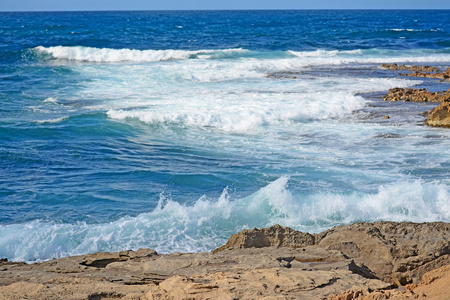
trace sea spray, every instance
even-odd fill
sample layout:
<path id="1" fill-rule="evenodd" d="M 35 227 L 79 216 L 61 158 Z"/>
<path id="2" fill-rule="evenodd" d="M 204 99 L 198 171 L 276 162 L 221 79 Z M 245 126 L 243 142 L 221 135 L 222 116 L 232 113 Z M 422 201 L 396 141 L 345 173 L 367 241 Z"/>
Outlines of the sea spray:
<path id="1" fill-rule="evenodd" d="M 327 194 L 295 195 L 288 189 L 289 177 L 282 177 L 248 197 L 234 199 L 226 188 L 216 200 L 203 196 L 189 206 L 178 202 L 161 194 L 158 206 L 151 212 L 141 214 L 135 217 L 125 217 L 113 222 L 100 224 L 70 224 L 35 221 L 23 224 L 0 225 L 0 256 L 15 261 L 39 261 L 68 256 L 101 251 L 119 251 L 125 249 L 152 248 L 161 253 L 210 251 L 226 242 L 230 235 L 246 228 L 265 227 L 277 224 L 308 232 L 318 232 L 339 224 L 347 224 L 360 221 L 370 222 L 384 220 L 423 222 L 442 221 L 450 222 L 450 192 L 447 186 L 440 184 L 425 184 L 419 181 L 398 183 L 380 187 L 378 193 L 374 194 L 351 193 L 346 195 L 340 194 Z"/>

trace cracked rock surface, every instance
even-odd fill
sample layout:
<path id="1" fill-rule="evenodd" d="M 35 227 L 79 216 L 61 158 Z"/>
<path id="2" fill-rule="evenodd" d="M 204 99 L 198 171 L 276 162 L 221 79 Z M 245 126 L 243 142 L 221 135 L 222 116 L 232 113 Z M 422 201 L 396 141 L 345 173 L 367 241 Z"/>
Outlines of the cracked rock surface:
<path id="1" fill-rule="evenodd" d="M 308 234 L 277 225 L 263 229 L 245 230 L 231 237 L 227 244 L 211 253 L 177 253 L 161 255 L 150 249 L 131 250 L 112 253 L 100 253 L 56 259 L 36 264 L 15 263 L 4 260 L 0 261 L 0 299 L 255 299 L 266 297 L 273 299 L 324 299 L 338 296 L 345 292 L 360 296 L 375 292 L 387 295 L 385 291 L 395 286 L 417 284 L 428 278 L 433 278 L 429 272 L 450 264 L 450 225 L 446 223 L 411 223 L 378 222 L 374 223 L 360 223 L 336 227 L 318 234 Z"/>

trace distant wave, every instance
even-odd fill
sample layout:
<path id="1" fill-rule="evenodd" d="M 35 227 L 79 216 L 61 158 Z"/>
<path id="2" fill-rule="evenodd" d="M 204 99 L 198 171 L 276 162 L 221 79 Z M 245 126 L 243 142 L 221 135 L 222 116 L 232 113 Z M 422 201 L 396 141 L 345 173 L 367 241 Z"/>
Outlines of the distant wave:
<path id="1" fill-rule="evenodd" d="M 85 62 L 111 63 L 120 62 L 152 62 L 178 60 L 201 59 L 236 59 L 245 57 L 262 61 L 271 60 L 283 60 L 302 59 L 303 64 L 309 64 L 314 65 L 325 64 L 370 63 L 411 62 L 446 62 L 450 61 L 450 50 L 435 51 L 426 49 L 406 50 L 368 49 L 340 50 L 329 50 L 319 49 L 311 51 L 297 51 L 291 50 L 267 52 L 256 52 L 241 48 L 231 49 L 208 49 L 191 51 L 170 49 L 166 50 L 145 50 L 101 48 L 77 46 L 61 46 L 47 47 L 39 46 L 33 49 L 38 55 L 42 55 L 52 59 Z"/>
<path id="2" fill-rule="evenodd" d="M 425 184 L 420 181 L 402 182 L 379 187 L 378 193 L 370 194 L 355 193 L 347 195 L 343 194 L 323 193 L 300 196 L 293 195 L 287 188 L 289 177 L 283 176 L 245 198 L 233 199 L 226 188 L 218 199 L 199 198 L 193 205 L 184 205 L 162 195 L 158 205 L 153 211 L 133 217 L 125 217 L 113 222 L 100 224 L 88 224 L 84 223 L 68 224 L 34 221 L 23 224 L 0 225 L 0 256 L 15 261 L 40 261 L 72 255 L 78 255 L 100 251 L 117 251 L 125 249 L 152 248 L 162 253 L 177 251 L 188 252 L 209 251 L 225 243 L 230 235 L 246 228 L 263 227 L 278 224 L 309 232 L 318 232 L 336 225 L 362 221 L 370 222 L 380 220 L 424 222 L 433 221 L 450 221 L 450 191 L 447 186 L 438 184 Z"/>
<path id="3" fill-rule="evenodd" d="M 175 60 L 198 59 L 223 58 L 231 57 L 237 54 L 242 54 L 249 51 L 241 48 L 235 49 L 207 50 L 198 50 L 194 51 L 180 50 L 144 50 L 122 49 L 96 48 L 92 47 L 74 46 L 73 47 L 61 46 L 47 47 L 39 46 L 35 48 L 35 52 L 49 54 L 55 59 L 80 61 L 85 62 L 145 62 L 164 61 Z"/>
<path id="4" fill-rule="evenodd" d="M 295 51 L 289 50 L 287 51 L 288 53 L 297 57 L 333 57 L 342 54 L 346 54 L 355 55 L 353 54 L 360 55 L 364 53 L 361 49 L 349 50 L 342 51 L 338 50 L 329 50 L 317 49 L 319 50 L 311 51 Z"/>
<path id="5" fill-rule="evenodd" d="M 425 49 L 405 50 L 400 50 L 380 49 L 374 48 L 372 49 L 359 49 L 342 51 L 338 50 L 324 50 L 320 49 L 313 51 L 297 51 L 287 50 L 288 54 L 306 61 L 313 65 L 327 64 L 332 65 L 359 63 L 377 64 L 398 62 L 429 63 L 443 62 L 447 63 L 450 62 L 450 49 L 436 50 Z"/>
<path id="6" fill-rule="evenodd" d="M 411 32 L 435 32 L 442 31 L 442 29 L 441 28 L 433 29 L 408 29 L 395 28 L 391 29 L 387 29 L 386 31 L 404 32 L 404 31 Z"/>

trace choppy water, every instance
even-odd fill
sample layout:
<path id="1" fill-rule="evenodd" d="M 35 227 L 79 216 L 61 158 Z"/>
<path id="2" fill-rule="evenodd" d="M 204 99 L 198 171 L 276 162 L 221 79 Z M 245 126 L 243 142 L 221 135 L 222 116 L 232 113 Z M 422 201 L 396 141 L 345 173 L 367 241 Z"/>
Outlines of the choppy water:
<path id="1" fill-rule="evenodd" d="M 226 11 L 210 12 L 0 13 L 0 256 L 13 260 L 36 261 L 77 254 L 149 247 L 161 252 L 184 251 L 207 251 L 223 244 L 231 234 L 245 228 L 270 226 L 276 223 L 309 232 L 315 232 L 337 225 L 360 221 L 390 220 L 397 221 L 450 221 L 450 130 L 423 126 L 423 113 L 436 105 L 423 104 L 383 103 L 379 96 L 394 87 L 426 86 L 435 90 L 447 89 L 449 85 L 432 80 L 397 76 L 396 72 L 380 69 L 381 62 L 450 66 L 450 11 Z M 383 114 L 392 114 L 389 120 L 382 119 Z"/>

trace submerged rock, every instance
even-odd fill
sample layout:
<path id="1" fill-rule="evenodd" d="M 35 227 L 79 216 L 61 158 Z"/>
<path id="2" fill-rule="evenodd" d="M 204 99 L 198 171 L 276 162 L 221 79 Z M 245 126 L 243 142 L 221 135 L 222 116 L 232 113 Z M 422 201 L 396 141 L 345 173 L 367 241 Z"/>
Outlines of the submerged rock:
<path id="1" fill-rule="evenodd" d="M 437 107 L 431 110 L 428 114 L 428 118 L 426 122 L 427 125 L 437 127 L 446 127 L 450 128 L 450 102 L 448 101 L 447 101 L 442 103 Z"/>

